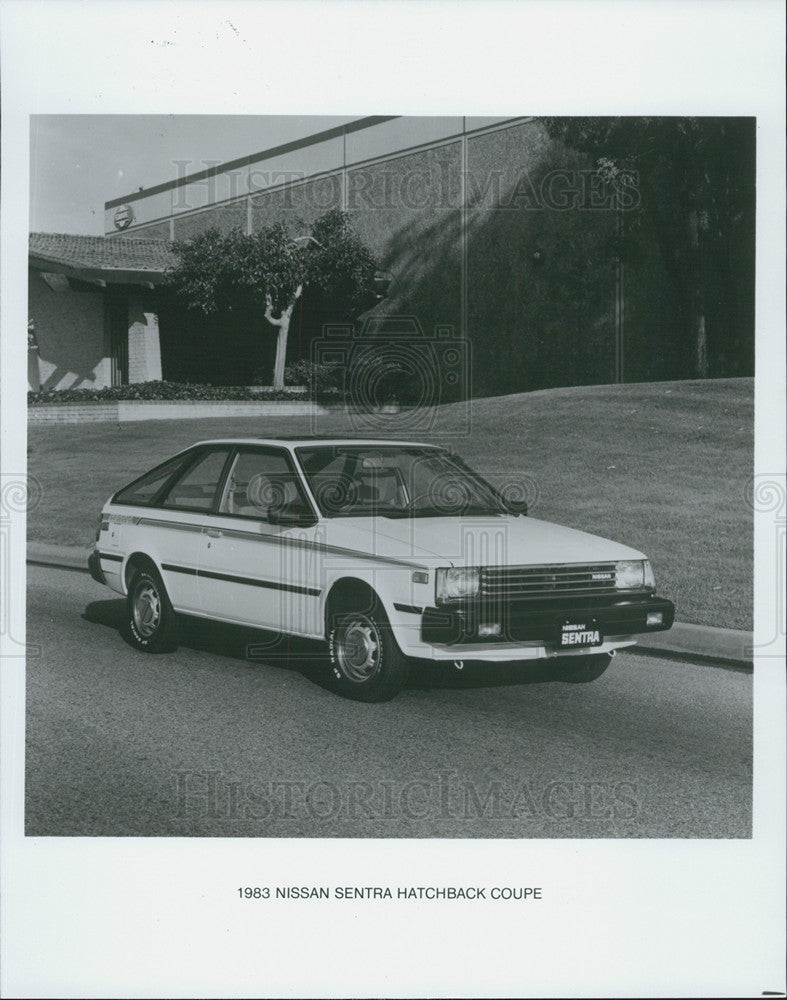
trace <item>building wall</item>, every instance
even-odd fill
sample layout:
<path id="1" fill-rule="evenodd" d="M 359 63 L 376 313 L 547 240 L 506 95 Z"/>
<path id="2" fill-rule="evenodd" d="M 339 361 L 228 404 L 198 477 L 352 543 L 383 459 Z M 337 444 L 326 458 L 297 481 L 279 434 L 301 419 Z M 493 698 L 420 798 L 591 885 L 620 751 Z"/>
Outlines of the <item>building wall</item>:
<path id="1" fill-rule="evenodd" d="M 134 383 L 162 379 L 158 316 L 160 296 L 156 291 L 124 285 L 111 285 L 105 288 L 58 276 L 60 288 L 52 288 L 38 271 L 31 268 L 29 272 L 29 317 L 34 320 L 37 348 L 28 352 L 28 387 L 31 391 L 79 388 L 102 388 L 125 381 Z"/>
<path id="2" fill-rule="evenodd" d="M 173 238 L 171 231 L 170 221 L 165 221 L 157 224 L 153 224 L 146 227 L 143 235 L 133 230 L 129 235 L 133 238 L 135 234 L 137 238 L 169 240 Z"/>
<path id="3" fill-rule="evenodd" d="M 111 367 L 108 344 L 104 326 L 104 294 L 102 288 L 89 286 L 77 290 L 72 286 L 60 291 L 52 290 L 37 270 L 30 269 L 28 277 L 29 299 L 29 316 L 34 320 L 38 347 L 40 388 L 45 389 L 59 389 L 83 387 L 99 388 L 111 384 Z"/>
<path id="4" fill-rule="evenodd" d="M 416 316 L 427 338 L 434 338 L 436 327 L 449 327 L 460 337 L 463 333 L 462 298 L 462 232 L 461 145 L 456 142 L 447 145 L 413 153 L 352 170 L 348 173 L 347 204 L 353 227 L 379 257 L 383 267 L 393 276 L 387 299 L 374 311 L 391 315 Z"/>
<path id="5" fill-rule="evenodd" d="M 501 119 L 421 116 L 422 117 L 362 119 L 339 128 L 313 134 L 306 139 L 218 166 L 212 162 L 179 164 L 179 181 L 155 186 L 148 191 L 131 193 L 124 199 L 116 199 L 105 204 L 105 234 L 116 234 L 115 220 L 118 213 L 126 219 L 131 211 L 132 223 L 127 233 L 138 232 L 143 227 L 219 204 L 226 204 L 248 196 L 339 171 L 344 167 L 399 152 L 403 148 L 441 140 L 469 128 L 483 127 Z M 315 119 L 315 128 L 319 130 L 319 119 Z"/>
<path id="6" fill-rule="evenodd" d="M 342 207 L 392 279 L 387 298 L 373 312 L 403 319 L 415 317 L 429 343 L 446 336 L 461 341 L 463 369 L 453 392 L 480 393 L 511 391 L 584 381 L 609 382 L 615 379 L 615 272 L 610 237 L 615 225 L 613 212 L 547 205 L 539 192 L 554 170 L 572 171 L 579 178 L 586 162 L 551 143 L 538 123 L 527 119 L 501 128 L 492 120 L 466 122 L 466 128 L 494 126 L 456 138 L 462 119 L 402 119 L 356 134 L 348 157 L 379 154 L 379 159 L 261 192 L 173 217 L 176 238 L 187 238 L 213 225 L 224 230 L 247 221 L 247 232 L 284 220 L 294 233 L 306 231 L 315 218 L 331 208 Z M 186 325 L 171 312 L 162 327 L 165 377 L 183 366 L 178 359 L 187 342 L 197 347 L 188 375 L 194 379 L 215 347 L 204 322 L 193 317 Z M 310 356 L 325 324 L 343 318 L 311 313 L 307 300 L 294 319 L 287 361 Z M 245 365 L 248 318 L 226 317 L 238 346 L 238 363 L 231 372 L 224 362 L 218 367 L 237 382 L 260 376 Z M 402 153 L 397 148 L 432 138 L 434 145 Z M 149 234 L 153 229 L 135 227 L 127 235 Z M 174 337 L 166 327 L 174 322 L 180 329 Z M 191 204 L 181 188 L 180 207 Z M 311 169 L 320 166 L 311 149 Z M 325 162 L 330 166 L 336 159 L 334 150 Z M 219 374 L 215 366 L 207 365 L 211 376 Z"/>
<path id="7" fill-rule="evenodd" d="M 329 210 L 342 207 L 342 182 L 340 174 L 334 174 L 304 182 L 285 188 L 262 192 L 251 197 L 251 231 L 256 232 L 261 228 L 276 222 L 286 222 L 290 225 L 307 233 L 310 225 L 315 219 Z"/>
<path id="8" fill-rule="evenodd" d="M 656 236 L 640 217 L 628 232 L 629 243 L 638 244 L 622 269 L 618 264 L 619 236 L 628 221 L 594 184 L 599 179 L 594 163 L 550 140 L 541 124 L 532 119 L 408 118 L 381 123 L 334 139 L 146 198 L 134 196 L 135 224 L 125 232 L 129 237 L 161 235 L 170 224 L 176 238 L 185 239 L 213 225 L 224 231 L 236 225 L 251 233 L 274 222 L 287 221 L 294 236 L 304 232 L 315 218 L 332 207 L 342 207 L 392 278 L 388 297 L 373 313 L 417 318 L 426 337 L 434 339 L 438 328 L 460 339 L 468 362 L 461 381 L 469 393 L 484 394 L 588 383 L 687 377 L 693 370 L 685 328 L 685 304 L 676 301 L 659 255 Z M 250 381 L 254 358 L 267 364 L 266 329 L 253 318 L 230 317 L 220 348 L 224 355 L 230 342 L 238 344 L 234 366 L 224 357 L 219 378 Z M 311 310 L 306 297 L 293 318 L 287 361 L 309 356 L 324 324 L 343 319 Z M 214 353 L 214 336 L 205 323 L 179 318 L 177 336 L 169 337 L 164 372 L 182 367 L 178 359 L 192 342 L 206 360 Z M 194 356 L 189 375 L 209 381 L 216 367 Z M 727 372 L 723 358 L 714 374 L 747 374 L 753 362 L 753 347 L 740 366 Z M 751 295 L 740 306 L 742 330 L 753 336 L 753 320 L 746 311 Z M 254 323 L 263 334 L 259 353 L 252 347 Z M 111 228 L 113 207 L 107 210 L 107 226 Z M 746 251 L 737 270 L 745 270 Z"/>
<path id="9" fill-rule="evenodd" d="M 245 233 L 247 226 L 247 208 L 245 200 L 214 208 L 209 214 L 210 226 L 216 227 L 224 233 L 235 227 L 241 228 Z M 178 240 L 187 240 L 201 232 L 207 228 L 205 214 L 201 213 L 192 215 L 178 216 L 173 219 L 173 239 Z M 148 237 L 150 230 L 146 229 L 144 235 Z"/>

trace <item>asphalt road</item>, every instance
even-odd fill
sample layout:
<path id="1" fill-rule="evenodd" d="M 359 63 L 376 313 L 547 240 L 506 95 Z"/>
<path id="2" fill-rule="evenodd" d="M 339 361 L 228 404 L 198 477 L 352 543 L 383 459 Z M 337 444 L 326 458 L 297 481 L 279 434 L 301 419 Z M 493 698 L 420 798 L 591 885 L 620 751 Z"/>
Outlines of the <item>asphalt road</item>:
<path id="1" fill-rule="evenodd" d="M 28 566 L 28 642 L 40 645 L 40 656 L 27 659 L 26 834 L 35 836 L 492 837 L 749 837 L 751 832 L 752 677 L 736 671 L 621 653 L 602 677 L 590 685 L 567 685 L 522 665 L 417 669 L 406 690 L 389 704 L 367 705 L 342 700 L 321 687 L 322 661 L 317 644 L 277 642 L 263 633 L 191 622 L 178 652 L 158 656 L 136 653 L 118 634 L 124 602 L 83 573 Z"/>

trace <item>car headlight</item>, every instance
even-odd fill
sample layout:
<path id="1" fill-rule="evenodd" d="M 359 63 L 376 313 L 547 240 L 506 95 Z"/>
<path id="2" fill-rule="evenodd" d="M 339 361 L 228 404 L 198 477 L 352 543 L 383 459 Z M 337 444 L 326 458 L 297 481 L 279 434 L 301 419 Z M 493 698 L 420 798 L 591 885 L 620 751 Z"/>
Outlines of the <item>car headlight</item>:
<path id="1" fill-rule="evenodd" d="M 616 590 L 632 590 L 655 589 L 655 580 L 649 560 L 633 560 L 631 561 L 620 561 L 616 563 Z"/>
<path id="2" fill-rule="evenodd" d="M 478 568 L 438 568 L 436 575 L 436 600 L 437 604 L 469 597 L 477 595 L 479 588 L 480 573 Z"/>

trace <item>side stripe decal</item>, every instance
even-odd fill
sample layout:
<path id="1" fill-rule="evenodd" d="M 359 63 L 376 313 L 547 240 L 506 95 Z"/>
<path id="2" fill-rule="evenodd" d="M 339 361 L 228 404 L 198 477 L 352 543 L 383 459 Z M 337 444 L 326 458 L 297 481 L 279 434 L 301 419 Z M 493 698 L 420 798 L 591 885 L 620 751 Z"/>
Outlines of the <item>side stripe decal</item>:
<path id="1" fill-rule="evenodd" d="M 226 538 L 238 538 L 271 544 L 310 549 L 328 555 L 347 556 L 352 558 L 415 569 L 427 570 L 428 567 L 414 561 L 388 556 L 361 552 L 345 547 L 329 545 L 315 540 L 292 538 L 280 535 L 271 535 L 229 527 L 224 524 L 215 525 L 195 524 L 147 517 L 134 518 L 138 525 L 167 528 L 192 532 L 204 532 L 210 527 L 218 528 Z"/>
<path id="2" fill-rule="evenodd" d="M 147 517 L 134 518 L 136 524 L 147 526 L 164 527 L 170 529 L 201 533 L 204 529 L 204 525 L 168 520 L 158 519 Z"/>
<path id="3" fill-rule="evenodd" d="M 320 589 L 284 584 L 273 581 L 238 576 L 197 569 L 193 567 L 180 566 L 171 564 L 162 564 L 162 570 L 196 576 L 200 578 L 206 578 L 263 588 L 302 594 L 309 596 L 318 596 L 322 593 Z"/>

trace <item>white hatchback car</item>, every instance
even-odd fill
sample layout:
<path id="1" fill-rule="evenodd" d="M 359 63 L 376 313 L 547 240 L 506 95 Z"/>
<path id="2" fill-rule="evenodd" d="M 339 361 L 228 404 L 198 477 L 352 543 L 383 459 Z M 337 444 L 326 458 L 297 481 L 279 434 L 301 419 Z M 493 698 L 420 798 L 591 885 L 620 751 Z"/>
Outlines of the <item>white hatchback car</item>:
<path id="1" fill-rule="evenodd" d="M 591 681 L 603 672 L 617 648 L 633 644 L 635 634 L 671 628 L 674 604 L 657 596 L 650 564 L 641 552 L 596 536 L 525 516 L 525 504 L 510 502 L 448 450 L 435 445 L 379 440 L 301 439 L 218 440 L 201 442 L 161 464 L 115 493 L 104 507 L 89 565 L 93 578 L 127 597 L 127 634 L 137 649 L 156 652 L 176 646 L 178 615 L 191 615 L 328 641 L 331 680 L 338 693 L 362 701 L 390 700 L 404 685 L 411 659 L 454 661 L 551 660 L 559 677 L 572 681 Z"/>

